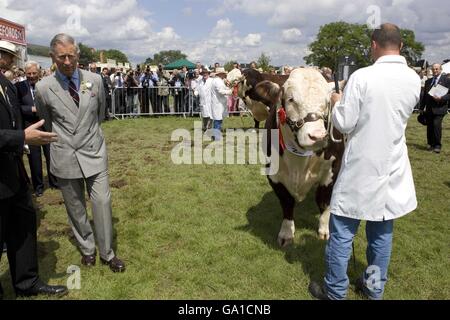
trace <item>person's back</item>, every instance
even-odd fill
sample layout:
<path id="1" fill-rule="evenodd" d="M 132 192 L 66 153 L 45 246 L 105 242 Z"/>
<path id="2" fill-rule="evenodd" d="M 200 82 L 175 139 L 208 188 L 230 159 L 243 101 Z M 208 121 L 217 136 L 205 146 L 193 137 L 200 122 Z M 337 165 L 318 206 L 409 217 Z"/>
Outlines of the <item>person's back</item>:
<path id="1" fill-rule="evenodd" d="M 341 176 L 335 188 L 335 194 L 352 202 L 345 205 L 334 203 L 334 208 L 345 206 L 345 212 L 352 212 L 357 218 L 366 218 L 370 220 L 378 220 L 404 214 L 413 210 L 417 205 L 412 175 L 405 175 L 397 170 L 407 165 L 410 171 L 405 136 L 405 131 L 408 120 L 420 97 L 420 79 L 414 71 L 407 67 L 405 59 L 400 56 L 383 56 L 374 65 L 357 71 L 352 76 L 348 84 L 348 90 L 354 92 L 353 99 L 359 99 L 359 109 L 347 115 L 346 124 L 341 128 L 338 122 L 336 127 L 342 132 L 349 133 L 348 144 L 344 157 L 345 160 L 341 170 Z M 408 179 L 402 186 L 407 186 L 406 195 L 398 194 L 390 187 L 392 183 L 398 184 L 398 179 Z M 400 210 L 395 203 L 401 202 L 401 207 L 405 206 L 409 208 Z M 334 210 L 334 214 L 339 214 L 339 210 Z M 346 183 L 354 180 L 353 184 Z"/>
<path id="2" fill-rule="evenodd" d="M 406 59 L 400 55 L 402 44 L 400 28 L 388 23 L 373 31 L 371 42 L 371 52 L 375 65 L 359 70 L 352 75 L 347 85 L 343 97 L 339 94 L 332 94 L 331 101 L 333 106 L 332 119 L 336 129 L 348 136 L 340 172 L 333 190 L 330 208 L 330 237 L 325 250 L 327 269 L 323 286 L 313 281 L 309 285 L 309 292 L 318 299 L 345 299 L 349 284 L 347 268 L 351 252 L 351 244 L 358 230 L 361 221 L 366 221 L 367 255 L 367 268 L 356 282 L 356 288 L 370 299 L 382 299 L 387 278 L 392 246 L 394 220 L 416 210 L 417 204 L 413 177 L 406 143 L 405 130 L 410 116 L 420 97 L 421 81 L 418 75 L 408 67 Z"/>

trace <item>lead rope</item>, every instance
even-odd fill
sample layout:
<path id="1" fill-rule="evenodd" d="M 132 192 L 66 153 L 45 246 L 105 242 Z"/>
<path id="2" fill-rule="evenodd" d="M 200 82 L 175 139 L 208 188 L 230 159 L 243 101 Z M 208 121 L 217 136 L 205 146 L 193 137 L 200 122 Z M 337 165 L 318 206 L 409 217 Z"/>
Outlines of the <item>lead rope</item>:
<path id="1" fill-rule="evenodd" d="M 331 140 L 335 143 L 340 143 L 344 141 L 344 145 L 346 145 L 347 139 L 346 135 L 343 135 L 343 140 L 339 138 L 339 140 L 334 137 L 334 126 L 332 122 L 332 108 L 331 101 L 329 101 L 328 103 L 327 101 L 328 117 L 327 132 L 329 133 Z M 356 271 L 356 262 L 355 245 L 353 240 L 352 242 L 353 262 L 353 266 L 355 273 Z"/>
<path id="2" fill-rule="evenodd" d="M 327 102 L 328 120 L 327 127 L 327 131 L 333 143 L 341 143 L 343 139 L 339 139 L 339 140 L 334 137 L 334 126 L 332 122 L 332 108 L 331 101 Z"/>

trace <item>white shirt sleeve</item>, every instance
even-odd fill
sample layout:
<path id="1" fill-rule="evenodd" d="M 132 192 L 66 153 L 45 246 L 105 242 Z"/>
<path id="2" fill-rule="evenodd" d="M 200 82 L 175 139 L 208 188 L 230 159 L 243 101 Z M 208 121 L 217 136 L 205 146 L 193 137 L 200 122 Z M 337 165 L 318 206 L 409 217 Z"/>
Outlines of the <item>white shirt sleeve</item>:
<path id="1" fill-rule="evenodd" d="M 343 97 L 341 101 L 337 102 L 333 109 L 332 116 L 332 120 L 335 127 L 337 129 L 344 134 L 348 134 L 352 132 L 355 128 L 358 122 L 361 104 L 362 103 L 360 87 L 357 74 L 354 74 L 350 79 L 344 91 Z"/>
<path id="2" fill-rule="evenodd" d="M 232 89 L 227 88 L 224 82 L 221 78 L 214 78 L 213 85 L 213 86 L 216 91 L 222 95 L 228 95 L 226 96 L 232 95 Z"/>

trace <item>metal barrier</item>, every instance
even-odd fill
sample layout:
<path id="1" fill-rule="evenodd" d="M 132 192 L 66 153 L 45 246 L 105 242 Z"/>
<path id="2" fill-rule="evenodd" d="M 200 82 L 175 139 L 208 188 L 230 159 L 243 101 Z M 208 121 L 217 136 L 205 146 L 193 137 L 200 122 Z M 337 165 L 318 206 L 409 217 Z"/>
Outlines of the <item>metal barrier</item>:
<path id="1" fill-rule="evenodd" d="M 200 113 L 199 99 L 194 94 L 192 89 L 185 87 L 169 87 L 156 87 L 144 88 L 140 87 L 126 88 L 116 88 L 112 91 L 111 98 L 111 113 L 114 118 L 119 119 L 129 117 L 145 116 L 170 115 L 192 116 Z"/>
<path id="2" fill-rule="evenodd" d="M 193 90 L 187 87 L 169 87 L 155 87 L 145 88 L 141 87 L 125 88 L 116 88 L 112 90 L 110 101 L 111 108 L 110 112 L 112 116 L 117 119 L 132 118 L 142 116 L 153 116 L 176 115 L 187 117 L 197 116 L 200 115 L 200 101 L 199 96 L 195 96 Z M 245 115 L 249 113 L 246 107 L 241 103 L 239 104 L 236 99 L 233 107 L 228 106 L 230 115 Z"/>

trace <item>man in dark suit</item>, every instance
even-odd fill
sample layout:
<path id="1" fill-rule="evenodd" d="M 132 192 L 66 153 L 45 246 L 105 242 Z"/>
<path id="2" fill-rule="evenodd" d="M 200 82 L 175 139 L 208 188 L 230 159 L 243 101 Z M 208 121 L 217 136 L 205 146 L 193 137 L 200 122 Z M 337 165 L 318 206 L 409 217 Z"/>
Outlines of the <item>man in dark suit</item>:
<path id="1" fill-rule="evenodd" d="M 447 93 L 443 97 L 431 96 L 429 93 L 432 88 L 441 85 L 447 88 L 450 88 L 450 80 L 446 74 L 442 73 L 442 67 L 439 63 L 432 66 L 433 77 L 425 82 L 424 94 L 421 100 L 420 107 L 420 112 L 425 113 L 427 122 L 427 139 L 430 151 L 433 151 L 440 154 L 442 146 L 441 142 L 442 132 L 442 122 L 444 117 L 447 113 L 448 108 L 448 104 L 450 100 L 450 93 L 447 89 Z"/>
<path id="2" fill-rule="evenodd" d="M 55 134 L 40 131 L 37 129 L 43 125 L 44 121 L 39 122 L 24 130 L 19 128 L 20 123 L 17 119 L 17 114 L 21 111 L 14 108 L 12 101 L 15 93 L 11 91 L 11 84 L 0 71 L 0 248 L 5 242 L 8 248 L 7 253 L 13 286 L 18 296 L 31 296 L 40 294 L 53 295 L 61 295 L 67 293 L 67 288 L 63 286 L 50 286 L 41 281 L 38 274 L 36 214 L 32 201 L 31 194 L 28 189 L 28 181 L 22 158 L 25 144 L 34 145 L 43 145 L 57 140 Z M 5 41 L 0 41 L 0 70 L 7 70 L 13 65 L 17 51 L 15 45 Z M 0 284 L 0 299 L 3 299 L 3 292 Z"/>
<path id="3" fill-rule="evenodd" d="M 39 79 L 40 68 L 38 63 L 31 61 L 25 65 L 25 70 L 27 81 L 19 82 L 15 84 L 17 91 L 18 98 L 24 123 L 24 127 L 27 127 L 39 121 L 39 118 L 36 112 L 35 101 L 35 86 Z M 28 156 L 33 186 L 36 196 L 39 197 L 43 195 L 44 189 L 44 185 L 42 167 L 42 157 L 41 148 L 43 152 L 46 160 L 49 185 L 52 188 L 57 188 L 57 182 L 55 177 L 50 172 L 50 148 L 48 144 L 43 146 L 29 146 L 30 152 Z"/>

